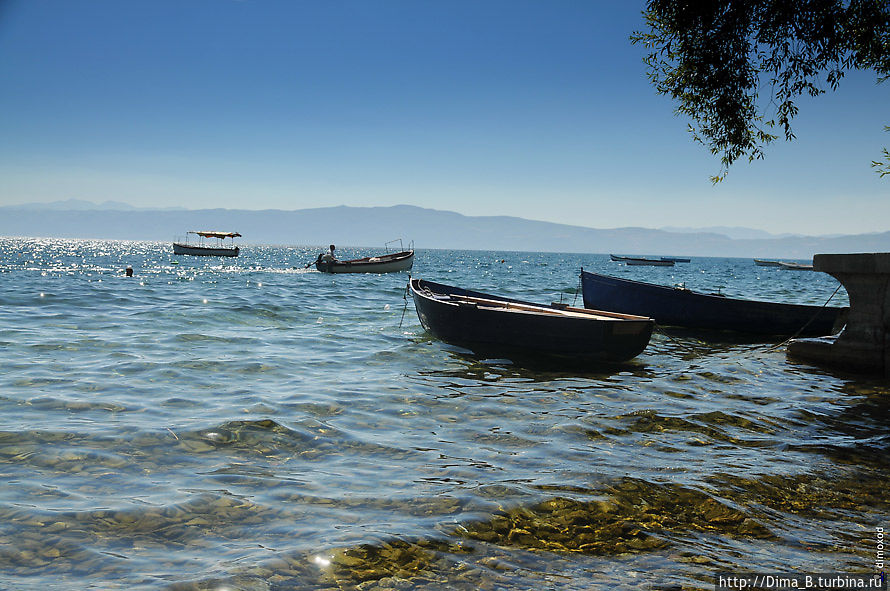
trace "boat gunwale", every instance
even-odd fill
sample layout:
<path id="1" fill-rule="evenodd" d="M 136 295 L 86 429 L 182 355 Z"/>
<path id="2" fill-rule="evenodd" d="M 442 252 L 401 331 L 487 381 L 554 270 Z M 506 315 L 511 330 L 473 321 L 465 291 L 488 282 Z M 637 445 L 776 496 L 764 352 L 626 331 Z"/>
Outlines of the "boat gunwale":
<path id="1" fill-rule="evenodd" d="M 548 305 L 502 297 L 458 288 L 466 292 L 479 295 L 456 294 L 437 292 L 428 288 L 430 293 L 426 293 L 417 287 L 422 283 L 450 287 L 434 282 L 418 278 L 411 278 L 409 284 L 411 292 L 415 293 L 426 300 L 440 304 L 459 307 L 463 305 L 471 304 L 485 310 L 508 313 L 520 313 L 536 315 L 549 315 L 557 317 L 607 322 L 628 322 L 655 323 L 650 317 L 601 310 L 597 310 L 552 304 Z M 438 293 L 450 298 L 449 300 L 439 299 L 429 294 Z M 478 297 L 480 294 L 487 297 Z"/>
<path id="2" fill-rule="evenodd" d="M 357 259 L 346 260 L 340 261 L 338 260 L 330 261 L 334 264 L 371 264 L 395 262 L 409 257 L 414 255 L 414 251 L 411 250 L 394 253 L 390 253 L 365 257 Z"/>

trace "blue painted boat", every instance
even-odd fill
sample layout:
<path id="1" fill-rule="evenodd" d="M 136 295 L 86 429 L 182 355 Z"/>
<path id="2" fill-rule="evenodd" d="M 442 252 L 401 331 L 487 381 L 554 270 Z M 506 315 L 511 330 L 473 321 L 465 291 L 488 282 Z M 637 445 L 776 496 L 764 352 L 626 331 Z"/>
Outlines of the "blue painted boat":
<path id="1" fill-rule="evenodd" d="M 700 293 L 681 287 L 668 287 L 587 272 L 582 269 L 581 274 L 584 307 L 652 317 L 658 325 L 775 336 L 788 335 L 822 336 L 836 333 L 835 326 L 845 308 L 792 304 L 730 298 L 719 294 Z"/>

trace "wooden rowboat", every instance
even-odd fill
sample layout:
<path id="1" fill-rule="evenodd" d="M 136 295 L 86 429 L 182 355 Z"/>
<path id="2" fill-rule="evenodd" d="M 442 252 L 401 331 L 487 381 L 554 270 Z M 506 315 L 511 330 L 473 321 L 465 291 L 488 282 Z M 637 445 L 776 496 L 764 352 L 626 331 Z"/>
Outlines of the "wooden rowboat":
<path id="1" fill-rule="evenodd" d="M 439 339 L 471 350 L 479 354 L 493 354 L 515 360 L 534 360 L 559 361 L 568 364 L 604 364 L 625 362 L 641 353 L 648 344 L 654 324 L 650 318 L 617 313 L 589 310 L 556 304 L 544 305 L 501 297 L 418 279 L 411 279 L 409 285 L 418 316 L 424 328 Z"/>
<path id="2" fill-rule="evenodd" d="M 343 261 L 338 260 L 326 261 L 320 257 L 315 263 L 316 269 L 321 272 L 330 273 L 387 273 L 407 270 L 413 267 L 414 249 L 400 252 Z"/>
<path id="3" fill-rule="evenodd" d="M 818 336 L 832 334 L 844 308 L 782 303 L 729 298 L 719 294 L 708 294 L 692 291 L 683 287 L 668 287 L 591 273 L 581 270 L 581 280 L 585 307 L 631 314 L 645 314 L 652 317 L 660 325 L 712 330 L 726 330 L 759 335 L 795 335 Z"/>
<path id="4" fill-rule="evenodd" d="M 626 265 L 631 266 L 674 266 L 676 261 L 670 260 L 655 259 L 635 258 L 628 258 L 624 260 Z"/>
<path id="5" fill-rule="evenodd" d="M 780 268 L 786 270 L 794 270 L 813 271 L 815 267 L 811 264 L 791 262 L 780 262 Z"/>
<path id="6" fill-rule="evenodd" d="M 674 266 L 676 261 L 675 259 L 667 257 L 657 259 L 653 259 L 640 257 L 631 257 L 612 255 L 610 254 L 611 260 L 615 262 L 623 262 L 627 265 L 632 266 Z"/>

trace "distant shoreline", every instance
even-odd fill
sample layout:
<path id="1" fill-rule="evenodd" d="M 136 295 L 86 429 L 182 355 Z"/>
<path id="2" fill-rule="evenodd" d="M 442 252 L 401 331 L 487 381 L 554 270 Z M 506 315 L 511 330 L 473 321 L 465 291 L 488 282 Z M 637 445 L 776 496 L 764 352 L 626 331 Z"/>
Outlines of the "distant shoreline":
<path id="1" fill-rule="evenodd" d="M 332 243 L 346 245 L 379 245 L 396 238 L 414 241 L 418 248 L 528 252 L 649 254 L 745 258 L 749 257 L 806 260 L 819 253 L 890 252 L 890 232 L 824 237 L 802 236 L 736 239 L 715 232 L 675 231 L 630 227 L 610 229 L 597 229 L 505 216 L 472 217 L 452 212 L 401 205 L 389 207 L 336 207 L 296 210 L 136 210 L 86 209 L 68 210 L 9 207 L 0 207 L 0 236 L 19 237 L 23 236 L 170 242 L 187 231 L 196 229 L 237 231 L 243 235 L 243 245 L 326 245 Z"/>

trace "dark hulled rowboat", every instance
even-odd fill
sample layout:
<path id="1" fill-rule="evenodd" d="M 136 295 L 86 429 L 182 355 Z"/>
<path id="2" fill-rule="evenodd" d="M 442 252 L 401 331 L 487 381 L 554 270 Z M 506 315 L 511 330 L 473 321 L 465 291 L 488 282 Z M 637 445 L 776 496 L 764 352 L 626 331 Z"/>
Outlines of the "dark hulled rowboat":
<path id="1" fill-rule="evenodd" d="M 623 262 L 627 265 L 634 266 L 675 266 L 675 259 L 665 257 L 658 259 L 654 259 L 639 257 L 633 257 L 621 256 L 610 254 L 610 257 L 613 262 Z"/>
<path id="2" fill-rule="evenodd" d="M 667 287 L 581 271 L 584 304 L 586 308 L 602 309 L 631 314 L 645 314 L 652 317 L 660 325 L 713 330 L 727 330 L 760 335 L 796 335 L 818 336 L 832 334 L 839 316 L 844 308 L 767 302 L 763 301 L 736 299 L 714 294 L 705 294 L 678 287 Z"/>
<path id="3" fill-rule="evenodd" d="M 574 364 L 603 364 L 624 362 L 638 355 L 648 344 L 655 322 L 645 317 L 575 308 L 556 304 L 543 305 L 486 294 L 418 279 L 410 279 L 410 288 L 420 322 L 426 330 L 442 340 L 484 354 L 492 353 L 512 359 L 556 360 Z"/>
<path id="4" fill-rule="evenodd" d="M 410 269 L 413 265 L 414 249 L 400 252 L 344 261 L 323 261 L 320 256 L 315 265 L 318 271 L 328 273 L 384 273 L 401 271 Z"/>
<path id="5" fill-rule="evenodd" d="M 670 260 L 654 259 L 636 258 L 628 257 L 623 262 L 629 266 L 674 266 L 676 261 Z"/>

